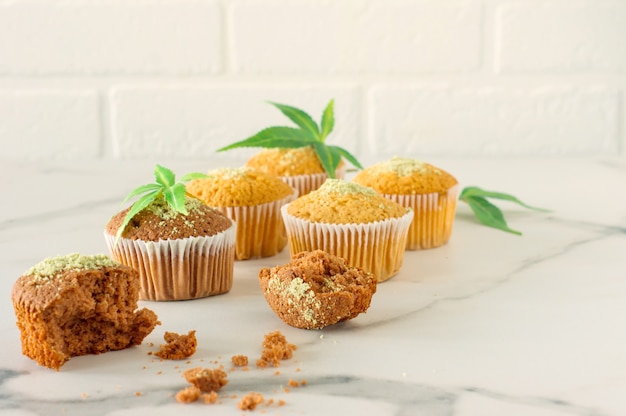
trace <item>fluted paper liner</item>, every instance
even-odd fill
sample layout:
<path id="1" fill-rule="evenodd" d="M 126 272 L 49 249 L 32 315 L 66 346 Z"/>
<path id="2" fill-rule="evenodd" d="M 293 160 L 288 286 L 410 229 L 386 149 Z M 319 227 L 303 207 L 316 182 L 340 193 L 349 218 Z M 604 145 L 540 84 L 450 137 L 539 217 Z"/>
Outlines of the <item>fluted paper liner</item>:
<path id="1" fill-rule="evenodd" d="M 287 235 L 280 212 L 281 206 L 295 200 L 299 194 L 295 192 L 282 199 L 254 206 L 232 207 L 214 207 L 237 223 L 237 230 L 235 256 L 237 260 L 242 260 L 273 256 L 283 250 L 287 243 Z"/>
<path id="2" fill-rule="evenodd" d="M 316 174 L 312 174 L 288 176 L 279 176 L 283 181 L 298 191 L 298 195 L 302 196 L 307 194 L 314 190 L 318 189 L 329 177 L 326 173 L 318 173 Z M 345 165 L 335 170 L 335 174 L 337 179 L 343 179 L 346 172 L 346 168 Z"/>
<path id="3" fill-rule="evenodd" d="M 396 202 L 405 207 L 413 209 L 414 213 L 414 217 L 408 233 L 406 250 L 416 250 L 433 248 L 441 246 L 445 244 L 449 241 L 452 232 L 458 196 L 459 186 L 455 185 L 444 194 L 435 193 L 419 195 L 382 194 L 383 196 Z"/>
<path id="4" fill-rule="evenodd" d="M 295 217 L 287 212 L 288 204 L 281 209 L 288 236 L 291 256 L 304 251 L 312 251 L 318 249 L 343 258 L 352 266 L 361 268 L 374 274 L 378 282 L 384 281 L 395 275 L 401 268 L 404 256 L 408 229 L 413 217 L 413 211 L 409 210 L 404 216 L 397 218 L 391 218 L 381 221 L 359 224 L 334 224 L 313 222 Z"/>
<path id="5" fill-rule="evenodd" d="M 116 237 L 105 232 L 105 238 L 112 258 L 137 270 L 140 276 L 141 287 L 139 297 L 143 300 L 180 300 L 200 298 L 227 292 L 231 289 L 233 280 L 235 240 L 237 225 L 233 224 L 227 229 L 212 236 L 200 236 L 174 240 L 146 241 L 120 238 L 115 245 Z"/>

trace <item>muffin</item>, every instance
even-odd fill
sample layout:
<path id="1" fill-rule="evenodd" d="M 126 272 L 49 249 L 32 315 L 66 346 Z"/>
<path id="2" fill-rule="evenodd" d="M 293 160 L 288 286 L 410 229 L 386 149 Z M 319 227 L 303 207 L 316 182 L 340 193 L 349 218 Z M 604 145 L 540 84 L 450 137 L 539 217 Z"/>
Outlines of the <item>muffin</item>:
<path id="1" fill-rule="evenodd" d="M 208 172 L 209 178 L 193 180 L 187 184 L 187 191 L 209 205 L 219 210 L 237 223 L 237 231 L 235 257 L 239 260 L 273 256 L 282 251 L 287 242 L 286 234 L 280 212 L 280 207 L 296 198 L 297 194 L 295 190 L 275 176 L 246 167 L 239 168 L 223 168 Z"/>
<path id="2" fill-rule="evenodd" d="M 413 217 L 413 211 L 385 198 L 372 189 L 353 183 L 338 179 L 327 179 L 321 187 L 283 207 L 282 212 L 287 230 L 292 257 L 303 251 L 313 251 L 319 249 L 347 260 L 350 266 L 361 268 L 375 276 L 378 282 L 387 280 L 398 272 L 403 262 L 408 228 Z"/>
<path id="3" fill-rule="evenodd" d="M 246 162 L 246 166 L 270 174 L 277 176 L 292 187 L 297 190 L 298 195 L 302 196 L 320 187 L 328 177 L 315 150 L 312 146 L 307 146 L 296 148 L 272 148 L 264 149 L 252 157 Z M 341 161 L 335 172 L 337 178 L 342 179 L 345 175 L 346 170 L 345 163 Z"/>
<path id="4" fill-rule="evenodd" d="M 449 173 L 430 164 L 412 159 L 395 157 L 389 160 L 376 164 L 361 171 L 353 178 L 353 182 L 372 188 L 384 196 L 414 211 L 414 218 L 408 233 L 407 244 L 407 250 L 427 249 L 442 246 L 449 241 L 452 231 L 459 189 L 458 181 Z"/>
<path id="5" fill-rule="evenodd" d="M 320 329 L 355 317 L 369 308 L 372 296 L 376 290 L 376 280 L 374 276 L 356 267 L 350 267 L 344 259 L 320 250 L 297 253 L 289 263 L 271 268 L 263 268 L 259 273 L 260 286 L 269 305 L 279 318 L 289 325 L 305 329 Z"/>
<path id="6" fill-rule="evenodd" d="M 200 298 L 225 293 L 231 289 L 233 280 L 236 225 L 221 212 L 208 206 L 196 198 L 184 198 L 187 215 L 175 210 L 166 202 L 163 196 L 159 196 L 130 220 L 118 240 L 116 235 L 130 207 L 114 215 L 106 226 L 104 235 L 112 257 L 122 263 L 132 267 L 139 272 L 141 283 L 140 298 L 146 300 L 182 300 Z"/>
<path id="7" fill-rule="evenodd" d="M 70 254 L 44 260 L 31 268 L 15 282 L 12 291 L 12 300 L 20 335 L 23 354 L 36 361 L 41 365 L 57 370 L 72 357 L 123 349 L 140 344 L 159 322 L 156 314 L 148 309 L 136 310 L 140 284 L 138 273 L 130 267 L 121 264 L 104 255 L 87 256 L 78 254 Z"/>

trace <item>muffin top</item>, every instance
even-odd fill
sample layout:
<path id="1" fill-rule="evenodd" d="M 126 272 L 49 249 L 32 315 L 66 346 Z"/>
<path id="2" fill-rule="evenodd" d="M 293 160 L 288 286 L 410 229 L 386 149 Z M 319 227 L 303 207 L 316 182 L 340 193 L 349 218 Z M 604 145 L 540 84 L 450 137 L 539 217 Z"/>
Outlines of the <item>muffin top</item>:
<path id="1" fill-rule="evenodd" d="M 246 166 L 277 176 L 293 176 L 324 173 L 325 171 L 315 150 L 312 146 L 295 148 L 271 148 L 262 150 L 247 161 Z M 344 164 L 342 160 L 339 165 Z"/>
<path id="2" fill-rule="evenodd" d="M 120 267 L 120 263 L 103 254 L 95 255 L 82 255 L 78 253 L 73 253 L 66 255 L 46 258 L 32 267 L 24 273 L 24 276 L 30 276 L 33 283 L 36 284 L 50 283 L 66 272 L 94 269 L 105 267 Z"/>
<path id="3" fill-rule="evenodd" d="M 385 220 L 391 218 L 398 218 L 403 216 L 407 213 L 407 209 L 396 203 L 380 195 L 373 189 L 339 179 L 327 179 L 321 187 L 314 191 L 295 200 L 287 206 L 287 212 L 295 217 L 313 222 L 341 224 L 362 223 L 368 223 Z"/>
<path id="4" fill-rule="evenodd" d="M 188 215 L 176 211 L 161 197 L 154 199 L 150 204 L 131 219 L 122 234 L 123 238 L 148 241 L 171 240 L 202 236 L 212 236 L 227 229 L 232 225 L 232 221 L 226 216 L 217 210 L 208 206 L 196 198 L 186 198 L 185 203 Z M 115 236 L 131 206 L 111 218 L 106 227 L 106 232 Z"/>
<path id="5" fill-rule="evenodd" d="M 403 194 L 401 195 L 414 194 L 445 193 L 452 187 L 457 184 L 457 180 L 451 175 L 443 170 L 424 162 L 408 158 L 394 157 L 394 158 L 378 163 L 359 172 L 353 179 L 354 182 L 374 189 L 382 194 Z"/>
<path id="6" fill-rule="evenodd" d="M 262 204 L 282 199 L 294 193 L 294 189 L 288 185 L 276 176 L 247 167 L 239 168 L 223 168 L 208 172 L 209 178 L 193 180 L 186 185 L 187 192 L 195 196 L 211 206 L 218 207 L 251 206 Z"/>

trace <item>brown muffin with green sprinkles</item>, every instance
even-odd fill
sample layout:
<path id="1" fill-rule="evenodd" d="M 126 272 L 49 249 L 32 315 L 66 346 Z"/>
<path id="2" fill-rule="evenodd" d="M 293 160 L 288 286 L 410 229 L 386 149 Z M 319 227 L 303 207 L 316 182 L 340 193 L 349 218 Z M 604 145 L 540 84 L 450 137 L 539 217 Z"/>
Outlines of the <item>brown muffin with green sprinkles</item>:
<path id="1" fill-rule="evenodd" d="M 105 238 L 112 257 L 120 262 L 136 269 L 140 275 L 141 285 L 140 298 L 146 300 L 180 300 L 200 298 L 227 292 L 232 288 L 235 252 L 236 224 L 227 216 L 186 193 L 183 182 L 205 176 L 200 174 L 185 175 L 179 182 L 175 182 L 174 173 L 158 165 L 154 172 L 158 182 L 137 188 L 129 196 L 144 194 L 137 202 L 113 216 L 105 227 Z"/>

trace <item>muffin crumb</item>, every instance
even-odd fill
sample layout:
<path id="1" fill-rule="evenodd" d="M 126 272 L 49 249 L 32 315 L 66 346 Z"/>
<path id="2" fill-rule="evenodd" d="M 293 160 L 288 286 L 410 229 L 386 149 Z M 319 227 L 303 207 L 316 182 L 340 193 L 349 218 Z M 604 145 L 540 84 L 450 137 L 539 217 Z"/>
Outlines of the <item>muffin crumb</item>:
<path id="1" fill-rule="evenodd" d="M 215 369 L 205 369 L 198 367 L 184 371 L 183 375 L 187 381 L 205 393 L 216 392 L 228 383 L 226 372 L 219 368 Z"/>
<path id="2" fill-rule="evenodd" d="M 231 359 L 232 364 L 237 367 L 244 367 L 248 365 L 248 357 L 245 355 L 233 355 Z"/>
<path id="3" fill-rule="evenodd" d="M 242 397 L 241 401 L 239 402 L 238 407 L 241 410 L 246 410 L 250 411 L 255 409 L 258 405 L 264 403 L 264 398 L 262 394 L 254 392 L 252 392 Z"/>
<path id="4" fill-rule="evenodd" d="M 292 358 L 293 352 L 297 347 L 293 344 L 288 343 L 285 337 L 279 330 L 265 335 L 264 340 L 262 345 L 263 347 L 261 356 L 259 360 L 257 360 L 257 367 L 264 368 L 270 365 L 274 367 L 280 366 L 280 361 Z"/>
<path id="5" fill-rule="evenodd" d="M 195 353 L 197 346 L 197 340 L 195 336 L 195 330 L 191 330 L 187 335 L 182 335 L 172 332 L 165 332 L 164 339 L 167 343 L 161 345 L 159 351 L 153 354 L 161 358 L 171 360 L 178 360 L 190 357 Z"/>

